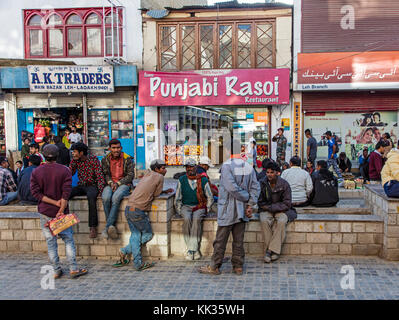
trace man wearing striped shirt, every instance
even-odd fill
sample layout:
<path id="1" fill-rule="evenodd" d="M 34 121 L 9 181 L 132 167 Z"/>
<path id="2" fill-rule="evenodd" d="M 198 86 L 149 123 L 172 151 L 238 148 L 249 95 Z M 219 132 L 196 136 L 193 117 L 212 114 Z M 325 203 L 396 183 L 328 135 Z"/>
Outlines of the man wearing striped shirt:
<path id="1" fill-rule="evenodd" d="M 1 206 L 6 205 L 17 198 L 18 193 L 17 192 L 17 187 L 11 174 L 8 170 L 2 167 L 0 167 L 0 204 Z"/>

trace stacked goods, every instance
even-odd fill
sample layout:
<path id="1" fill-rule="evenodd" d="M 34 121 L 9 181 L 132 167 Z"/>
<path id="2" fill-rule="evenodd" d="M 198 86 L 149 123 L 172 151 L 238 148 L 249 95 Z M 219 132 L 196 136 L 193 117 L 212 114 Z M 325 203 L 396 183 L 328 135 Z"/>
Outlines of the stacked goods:
<path id="1" fill-rule="evenodd" d="M 356 187 L 356 183 L 353 181 L 349 180 L 345 180 L 344 183 L 344 188 L 347 189 L 355 189 Z"/>

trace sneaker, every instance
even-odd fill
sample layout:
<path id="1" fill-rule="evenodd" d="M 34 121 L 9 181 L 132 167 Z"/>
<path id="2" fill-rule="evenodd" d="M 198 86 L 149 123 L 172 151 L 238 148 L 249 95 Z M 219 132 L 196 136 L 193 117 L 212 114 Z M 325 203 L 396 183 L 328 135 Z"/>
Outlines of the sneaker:
<path id="1" fill-rule="evenodd" d="M 108 239 L 108 230 L 106 229 L 104 229 L 101 234 L 102 238 L 106 239 L 107 241 Z"/>
<path id="2" fill-rule="evenodd" d="M 110 226 L 108 229 L 108 235 L 109 235 L 111 239 L 118 239 L 118 235 L 117 230 L 115 226 Z"/>
<path id="3" fill-rule="evenodd" d="M 191 251 L 187 251 L 186 256 L 185 254 L 185 259 L 187 260 L 191 260 L 189 261 L 193 260 L 193 252 Z"/>
<path id="4" fill-rule="evenodd" d="M 279 259 L 280 255 L 275 253 L 274 252 L 271 256 L 271 261 L 275 261 Z"/>
<path id="5" fill-rule="evenodd" d="M 271 252 L 269 251 L 267 251 L 264 258 L 264 262 L 266 263 L 270 263 L 272 261 L 271 256 Z"/>
<path id="6" fill-rule="evenodd" d="M 200 252 L 198 251 L 196 251 L 193 256 L 193 260 L 200 260 L 202 256 Z"/>

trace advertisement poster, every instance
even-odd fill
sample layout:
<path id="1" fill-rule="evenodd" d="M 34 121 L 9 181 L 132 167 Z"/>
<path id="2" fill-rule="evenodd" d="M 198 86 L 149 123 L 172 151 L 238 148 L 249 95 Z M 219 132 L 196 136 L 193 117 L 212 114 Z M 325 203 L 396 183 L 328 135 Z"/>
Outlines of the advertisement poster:
<path id="1" fill-rule="evenodd" d="M 337 141 L 339 146 L 339 152 L 345 152 L 347 157 L 356 164 L 364 146 L 367 146 L 370 152 L 374 150 L 374 146 L 382 137 L 383 133 L 389 133 L 396 147 L 396 145 L 399 135 L 397 120 L 397 112 L 366 112 L 364 113 L 319 113 L 315 114 L 309 113 L 305 114 L 305 129 L 309 128 L 318 143 L 317 159 L 326 159 L 328 154 L 327 141 L 324 137 L 324 133 L 329 130 L 338 137 Z M 305 137 L 305 147 L 307 142 Z"/>

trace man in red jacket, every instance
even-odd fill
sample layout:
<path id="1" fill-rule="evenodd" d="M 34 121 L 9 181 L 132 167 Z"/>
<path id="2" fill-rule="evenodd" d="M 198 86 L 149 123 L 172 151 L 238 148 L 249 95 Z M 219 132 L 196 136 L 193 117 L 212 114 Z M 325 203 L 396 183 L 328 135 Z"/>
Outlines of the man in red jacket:
<path id="1" fill-rule="evenodd" d="M 374 150 L 369 156 L 369 171 L 370 183 L 372 184 L 376 184 L 381 183 L 381 172 L 383 165 L 383 156 L 385 147 L 385 143 L 383 141 L 379 141 L 376 145 Z"/>

